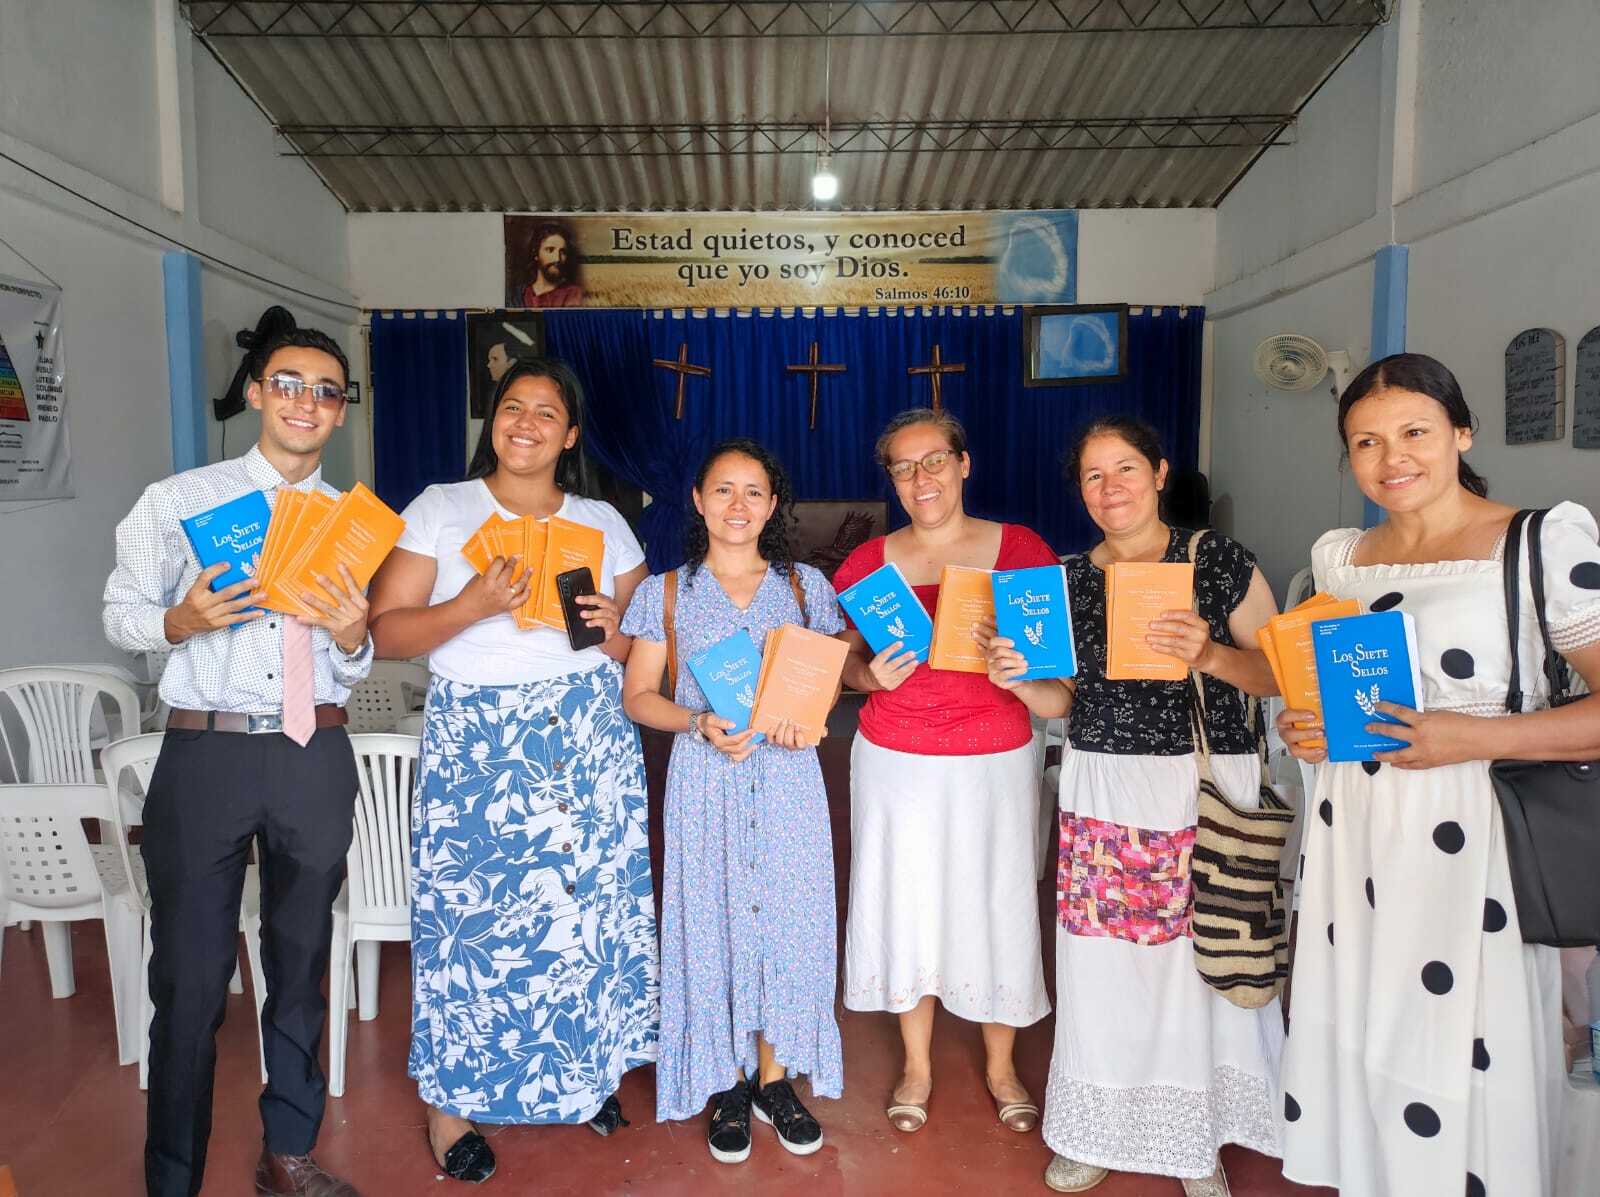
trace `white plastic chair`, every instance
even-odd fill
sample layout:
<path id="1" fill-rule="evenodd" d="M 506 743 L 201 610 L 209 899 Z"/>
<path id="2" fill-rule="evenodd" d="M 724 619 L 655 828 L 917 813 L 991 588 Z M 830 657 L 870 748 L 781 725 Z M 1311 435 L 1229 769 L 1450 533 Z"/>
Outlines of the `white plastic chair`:
<path id="1" fill-rule="evenodd" d="M 106 735 L 106 701 L 116 708 L 120 736 L 138 731 L 140 715 L 138 695 L 127 681 L 99 670 L 46 666 L 0 669 L 0 744 L 4 749 L 4 780 L 12 783 L 97 784 L 95 757 L 97 721 Z M 65 922 L 47 922 L 43 930 L 53 998 L 67 998 L 75 992 L 69 929 Z M 109 823 L 102 823 L 102 839 L 111 835 Z"/>
<path id="2" fill-rule="evenodd" d="M 22 784 L 0 785 L 0 927 L 25 920 L 41 922 L 49 948 L 57 934 L 66 954 L 70 952 L 70 922 L 101 919 L 106 941 L 120 1061 L 130 1062 L 137 1057 L 137 1028 L 142 908 L 132 889 L 124 860 L 115 850 L 96 852 L 89 842 L 80 820 L 101 819 L 116 823 L 116 811 L 99 784 Z M 53 987 L 55 979 L 55 956 L 51 956 Z"/>
<path id="3" fill-rule="evenodd" d="M 367 678 L 353 688 L 346 706 L 349 717 L 348 731 L 352 734 L 393 732 L 400 717 L 420 708 L 431 677 L 426 668 L 409 661 L 374 661 Z"/>
<path id="4" fill-rule="evenodd" d="M 1039 824 L 1036 848 L 1036 878 L 1042 881 L 1050 870 L 1055 859 L 1058 842 L 1058 805 L 1060 764 L 1044 766 L 1050 747 L 1059 747 L 1063 755 L 1070 750 L 1066 742 L 1066 720 L 1062 718 L 1042 719 L 1036 716 L 1032 718 L 1036 764 L 1042 771 L 1039 795 Z"/>
<path id="5" fill-rule="evenodd" d="M 144 801 L 164 736 L 155 732 L 127 738 L 107 746 L 102 755 L 106 792 L 118 819 L 115 843 L 102 849 L 118 854 L 124 873 L 132 879 L 132 893 L 141 920 L 142 944 L 136 990 L 138 998 L 133 1055 L 126 1055 L 119 1061 L 124 1064 L 138 1061 L 140 1089 L 148 1087 L 149 1026 L 154 1011 L 147 980 L 152 946 L 149 917 L 150 899 L 142 857 L 131 849 L 126 829 L 141 824 Z M 239 928 L 245 933 L 256 1014 L 262 1081 L 266 1082 L 266 1067 L 260 1037 L 260 1018 L 265 996 L 265 983 L 260 961 L 259 881 L 256 866 L 247 867 Z M 242 992 L 237 969 L 229 991 Z"/>
<path id="6" fill-rule="evenodd" d="M 1295 573 L 1289 583 L 1286 593 L 1284 610 L 1289 610 L 1311 596 L 1314 591 L 1314 580 L 1312 567 L 1306 566 Z"/>
<path id="7" fill-rule="evenodd" d="M 338 995 L 349 995 L 353 949 L 359 956 L 356 976 L 361 1020 L 377 1017 L 379 945 L 383 941 L 411 941 L 410 903 L 411 813 L 419 742 L 410 735 L 372 733 L 351 735 L 360 785 L 356 800 L 352 843 L 348 856 L 347 907 L 335 904 L 330 977 L 329 1093 L 337 1097 L 344 1094 L 348 1008 Z"/>

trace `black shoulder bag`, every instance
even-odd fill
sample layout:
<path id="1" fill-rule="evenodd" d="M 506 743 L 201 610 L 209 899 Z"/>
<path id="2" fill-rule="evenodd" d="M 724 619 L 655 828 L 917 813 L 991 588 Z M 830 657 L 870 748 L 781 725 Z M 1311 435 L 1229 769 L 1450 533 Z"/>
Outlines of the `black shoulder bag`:
<path id="1" fill-rule="evenodd" d="M 1600 766 L 1595 762 L 1500 760 L 1491 763 L 1490 776 L 1501 810 L 1513 893 L 1523 941 L 1558 947 L 1600 946 Z M 1507 532 L 1504 560 L 1505 599 L 1511 654 L 1506 709 L 1515 715 L 1523 710 L 1519 656 L 1520 544 L 1525 523 L 1528 530 L 1530 583 L 1544 650 L 1543 671 L 1549 683 L 1552 707 L 1570 702 L 1566 664 L 1552 646 L 1547 622 L 1540 533 L 1546 511 L 1521 510 L 1513 517 Z"/>

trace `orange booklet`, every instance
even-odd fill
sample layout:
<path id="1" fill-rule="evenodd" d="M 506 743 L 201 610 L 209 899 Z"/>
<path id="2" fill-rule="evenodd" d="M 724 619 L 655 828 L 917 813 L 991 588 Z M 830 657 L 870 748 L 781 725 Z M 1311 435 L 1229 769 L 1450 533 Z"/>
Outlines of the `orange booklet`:
<path id="1" fill-rule="evenodd" d="M 951 671 L 987 673 L 987 659 L 972 634 L 972 624 L 994 620 L 992 571 L 974 568 L 948 565 L 942 568 L 929 659 L 930 668 Z"/>
<path id="2" fill-rule="evenodd" d="M 1270 662 L 1274 662 L 1274 674 L 1280 685 L 1280 692 L 1288 708 L 1314 711 L 1320 716 L 1322 709 L 1313 649 L 1311 625 L 1318 620 L 1344 618 L 1360 614 L 1360 604 L 1354 599 L 1336 599 L 1331 595 L 1317 593 L 1288 612 L 1271 617 L 1258 634 Z"/>
<path id="3" fill-rule="evenodd" d="M 494 558 L 500 555 L 498 528 L 507 522 L 497 513 L 492 513 L 487 519 L 474 533 L 462 548 L 462 555 L 466 557 L 479 575 L 485 574 Z"/>
<path id="4" fill-rule="evenodd" d="M 510 524 L 504 525 L 501 535 L 503 547 L 520 558 L 520 566 L 528 571 L 529 598 L 512 613 L 520 629 L 526 630 L 540 625 L 549 531 L 549 525 L 530 517 L 521 517 L 520 528 Z"/>
<path id="5" fill-rule="evenodd" d="M 787 622 L 767 634 L 750 725 L 755 731 L 771 734 L 780 720 L 786 718 L 799 727 L 807 744 L 814 746 L 820 743 L 828 714 L 836 699 L 849 646 L 842 641 Z"/>
<path id="6" fill-rule="evenodd" d="M 547 523 L 526 515 L 510 521 L 493 512 L 461 550 L 480 575 L 486 572 L 494 558 L 518 559 L 519 569 L 529 573 L 529 599 L 511 612 L 520 630 L 546 625 L 564 631 L 558 596 L 555 601 L 555 622 L 548 618 L 548 598 L 553 589 L 555 573 L 587 564 L 598 581 L 604 545 L 603 532 L 553 516 Z M 550 546 L 552 526 L 564 539 L 553 555 Z M 562 564 L 575 557 L 576 564 Z"/>
<path id="7" fill-rule="evenodd" d="M 268 599 L 264 605 L 296 615 L 307 610 L 297 596 L 313 589 L 324 597 L 328 597 L 315 580 L 317 573 L 335 583 L 341 580 L 339 565 L 347 567 L 358 587 L 364 589 L 397 542 L 405 526 L 404 521 L 359 481 L 337 501 L 296 555 L 267 584 Z M 275 598 L 286 605 L 274 606 Z"/>
<path id="8" fill-rule="evenodd" d="M 266 548 L 257 580 L 266 596 L 261 605 L 266 608 L 299 615 L 310 615 L 310 610 L 295 595 L 284 590 L 282 586 L 286 567 L 301 555 L 322 524 L 337 505 L 338 500 L 316 491 L 291 493 L 282 497 L 269 525 Z M 282 522 L 282 531 L 275 537 L 273 529 Z"/>
<path id="9" fill-rule="evenodd" d="M 281 548 L 285 530 L 293 518 L 295 510 L 305 501 L 306 495 L 292 490 L 283 490 L 276 498 L 266 533 L 255 564 L 254 575 L 257 579 L 268 576 L 272 564 Z"/>
<path id="10" fill-rule="evenodd" d="M 543 549 L 542 575 L 535 593 L 542 597 L 536 608 L 538 621 L 561 631 L 566 627 L 555 579 L 559 574 L 585 566 L 589 567 L 596 586 L 600 586 L 604 549 L 604 533 L 598 529 L 552 515 L 547 524 L 548 533 Z"/>
<path id="11" fill-rule="evenodd" d="M 1112 680 L 1149 680 L 1182 681 L 1188 676 L 1188 666 L 1178 658 L 1156 650 L 1147 643 L 1150 622 L 1159 619 L 1166 610 L 1190 610 L 1193 603 L 1193 563 L 1116 562 L 1106 567 L 1107 642 L 1108 646 L 1106 677 Z"/>

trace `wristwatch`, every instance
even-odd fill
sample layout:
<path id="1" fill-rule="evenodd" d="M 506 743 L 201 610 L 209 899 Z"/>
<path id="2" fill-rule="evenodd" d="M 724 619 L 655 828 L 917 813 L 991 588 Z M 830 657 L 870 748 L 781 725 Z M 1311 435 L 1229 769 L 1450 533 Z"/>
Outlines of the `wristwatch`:
<path id="1" fill-rule="evenodd" d="M 701 717 L 707 712 L 701 711 L 691 713 L 687 731 L 694 741 L 705 742 L 706 738 L 701 725 Z"/>

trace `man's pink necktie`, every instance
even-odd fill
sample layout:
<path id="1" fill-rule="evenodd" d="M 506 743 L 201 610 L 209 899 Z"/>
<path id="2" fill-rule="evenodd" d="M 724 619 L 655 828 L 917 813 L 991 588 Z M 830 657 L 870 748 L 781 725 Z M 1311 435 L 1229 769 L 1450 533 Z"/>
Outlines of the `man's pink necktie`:
<path id="1" fill-rule="evenodd" d="M 302 747 L 306 746 L 315 731 L 314 681 L 311 627 L 292 616 L 285 616 L 283 627 L 283 696 L 282 725 L 283 733 Z"/>

